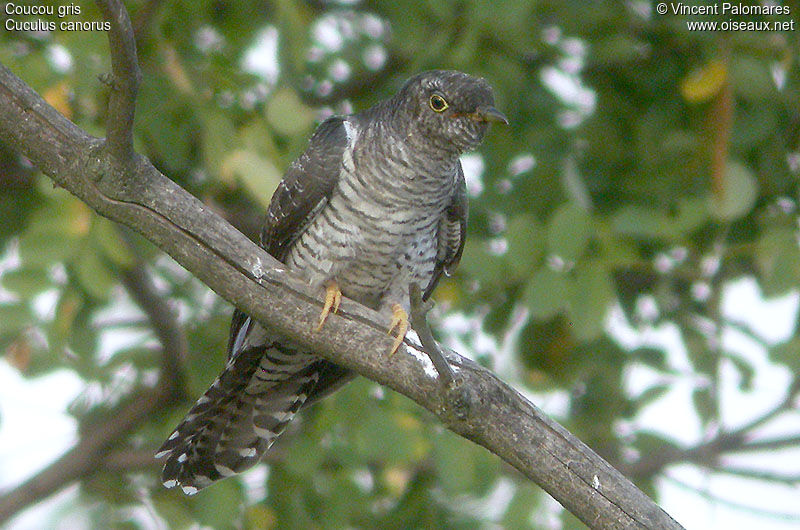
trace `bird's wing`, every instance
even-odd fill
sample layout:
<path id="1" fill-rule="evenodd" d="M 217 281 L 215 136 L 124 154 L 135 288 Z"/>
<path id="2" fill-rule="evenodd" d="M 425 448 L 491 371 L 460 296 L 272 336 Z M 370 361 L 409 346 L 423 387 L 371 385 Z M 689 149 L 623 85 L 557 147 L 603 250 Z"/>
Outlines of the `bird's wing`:
<path id="1" fill-rule="evenodd" d="M 282 261 L 291 245 L 301 234 L 328 201 L 339 179 L 343 155 L 348 143 L 348 137 L 343 118 L 335 115 L 323 122 L 314 133 L 305 152 L 292 164 L 273 195 L 267 214 L 265 225 L 261 235 L 261 245 L 275 258 Z"/>
<path id="2" fill-rule="evenodd" d="M 436 262 L 432 277 L 423 293 L 423 300 L 427 300 L 432 293 L 443 274 L 450 276 L 457 266 L 461 258 L 465 242 L 468 208 L 466 185 L 463 170 L 459 161 L 456 189 L 452 200 L 439 223 L 438 230 L 438 246 Z"/>
<path id="3" fill-rule="evenodd" d="M 313 134 L 304 153 L 292 163 L 273 195 L 268 209 L 264 227 L 261 234 L 261 246 L 277 259 L 282 262 L 291 246 L 326 204 L 339 180 L 343 154 L 348 144 L 348 138 L 344 123 L 345 117 L 333 116 L 324 121 Z M 248 316 L 237 308 L 233 315 L 228 344 L 228 354 L 229 358 L 238 351 L 237 340 L 241 343 L 247 330 L 245 323 Z"/>

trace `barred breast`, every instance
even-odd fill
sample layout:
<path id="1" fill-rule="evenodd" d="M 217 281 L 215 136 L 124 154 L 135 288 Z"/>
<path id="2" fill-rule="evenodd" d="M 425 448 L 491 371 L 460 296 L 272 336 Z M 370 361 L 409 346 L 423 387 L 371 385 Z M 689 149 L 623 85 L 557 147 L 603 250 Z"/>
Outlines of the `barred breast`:
<path id="1" fill-rule="evenodd" d="M 335 279 L 344 295 L 376 310 L 393 302 L 408 306 L 407 288 L 410 282 L 417 282 L 423 289 L 432 276 L 437 252 L 437 232 L 440 220 L 455 191 L 457 167 L 443 172 L 441 167 L 432 168 L 416 162 L 399 142 L 358 141 L 359 137 L 378 134 L 383 131 L 363 131 L 359 136 L 355 124 L 349 123 L 348 128 L 350 143 L 343 159 L 340 179 L 330 199 L 292 247 L 286 259 L 287 266 L 306 275 L 312 283 L 320 285 L 330 279 Z M 379 153 L 368 151 L 382 145 L 384 152 Z"/>

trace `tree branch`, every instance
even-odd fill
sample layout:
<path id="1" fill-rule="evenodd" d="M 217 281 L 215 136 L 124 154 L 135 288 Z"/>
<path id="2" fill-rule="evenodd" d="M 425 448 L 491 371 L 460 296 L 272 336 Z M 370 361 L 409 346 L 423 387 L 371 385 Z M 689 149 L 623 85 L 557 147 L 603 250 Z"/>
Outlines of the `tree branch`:
<path id="1" fill-rule="evenodd" d="M 756 514 L 773 519 L 780 519 L 788 521 L 797 521 L 798 517 L 795 513 L 779 512 L 761 508 L 730 500 L 688 483 L 669 475 L 665 475 L 666 479 L 682 489 L 695 493 L 705 499 L 718 505 L 725 506 L 741 511 L 752 514 Z"/>
<path id="2" fill-rule="evenodd" d="M 718 473 L 724 473 L 728 475 L 754 479 L 768 482 L 781 483 L 791 486 L 800 484 L 800 473 L 791 474 L 760 470 L 751 469 L 721 465 L 709 466 L 710 469 Z"/>
<path id="3" fill-rule="evenodd" d="M 154 463 L 154 455 L 157 450 L 156 446 L 151 447 L 109 450 L 102 460 L 102 465 L 98 471 L 119 474 L 135 471 L 143 471 L 151 469 Z"/>
<path id="4" fill-rule="evenodd" d="M 796 435 L 792 436 L 750 441 L 745 443 L 736 449 L 736 453 L 746 452 L 769 451 L 780 449 L 791 448 L 800 446 L 800 435 Z"/>
<path id="5" fill-rule="evenodd" d="M 165 395 L 180 392 L 184 387 L 184 379 L 182 367 L 182 361 L 186 357 L 188 349 L 188 342 L 182 328 L 179 324 L 175 312 L 160 295 L 142 263 L 137 263 L 134 267 L 122 271 L 121 280 L 128 293 L 146 314 L 153 330 L 162 346 L 160 380 L 160 386 Z"/>
<path id="6" fill-rule="evenodd" d="M 163 395 L 157 392 L 146 390 L 134 395 L 122 405 L 107 415 L 106 419 L 94 423 L 83 432 L 79 442 L 57 460 L 25 482 L 0 498 L 0 524 L 24 508 L 58 491 L 70 483 L 96 471 L 102 460 L 105 450 L 131 432 L 154 411 L 163 405 Z"/>
<path id="7" fill-rule="evenodd" d="M 122 471 L 134 468 L 150 467 L 155 464 L 154 449 L 145 454 L 141 451 L 111 451 L 117 448 L 122 440 L 147 420 L 152 412 L 167 406 L 183 387 L 181 360 L 185 355 L 188 347 L 186 338 L 174 312 L 159 295 L 143 265 L 139 263 L 130 269 L 124 270 L 121 279 L 130 295 L 146 314 L 154 331 L 162 346 L 162 365 L 160 381 L 156 389 L 142 391 L 108 413 L 104 420 L 96 421 L 82 430 L 79 442 L 55 462 L 0 499 L 0 523 L 27 506 L 40 500 L 59 490 L 73 481 L 100 471 Z"/>
<path id="8" fill-rule="evenodd" d="M 462 380 L 464 406 L 455 415 L 436 378 L 429 376 L 419 360 L 425 356 L 420 347 L 409 342 L 396 355 L 388 356 L 392 340 L 385 332 L 389 320 L 349 300 L 343 300 L 339 312 L 328 317 L 325 334 L 314 331 L 322 303 L 320 294 L 311 290 L 306 283 L 284 271 L 283 266 L 191 195 L 158 172 L 149 161 L 138 155 L 125 159 L 123 126 L 114 125 L 109 128 L 109 151 L 103 150 L 103 142 L 88 135 L 53 109 L 5 67 L 0 65 L 0 138 L 28 158 L 55 181 L 104 216 L 121 223 L 144 235 L 216 292 L 260 322 L 333 361 L 404 394 L 438 416 L 451 430 L 489 449 L 543 488 L 591 528 L 682 528 L 629 481 L 586 446 L 487 370 L 451 351 L 448 356 Z M 133 116 L 130 108 L 119 101 L 111 107 L 110 121 Z M 88 453 L 75 454 L 77 447 L 59 460 L 84 459 Z"/>
<path id="9" fill-rule="evenodd" d="M 126 9 L 120 0 L 98 0 L 97 3 L 105 19 L 111 23 L 109 34 L 110 51 L 113 75 L 108 84 L 112 88 L 109 100 L 109 115 L 107 121 L 107 145 L 118 162 L 133 160 L 133 127 L 135 111 L 135 101 L 141 77 L 137 56 L 134 32 Z"/>

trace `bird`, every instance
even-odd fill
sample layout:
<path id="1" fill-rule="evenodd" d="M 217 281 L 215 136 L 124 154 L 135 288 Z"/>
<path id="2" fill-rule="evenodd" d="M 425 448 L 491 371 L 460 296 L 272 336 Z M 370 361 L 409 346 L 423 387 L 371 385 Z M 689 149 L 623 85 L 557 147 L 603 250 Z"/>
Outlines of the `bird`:
<path id="1" fill-rule="evenodd" d="M 260 239 L 263 249 L 325 294 L 325 303 L 315 330 L 323 334 L 326 318 L 337 311 L 342 295 L 391 317 L 389 333 L 396 336 L 390 353 L 397 351 L 409 327 L 409 286 L 413 281 L 423 288 L 423 300 L 428 300 L 443 274 L 451 275 L 460 260 L 465 243 L 467 216 L 467 191 L 460 155 L 479 147 L 491 123 L 509 121 L 495 106 L 493 90 L 485 79 L 457 71 L 431 70 L 410 77 L 395 95 L 357 114 L 329 117 L 316 128 L 304 152 L 290 165 L 270 201 Z M 159 449 L 156 458 L 165 458 L 161 479 L 165 487 L 180 486 L 185 494 L 193 494 L 218 480 L 241 472 L 255 465 L 298 412 L 354 378 L 355 373 L 295 344 L 236 309 L 230 327 L 227 362 L 222 372 Z"/>

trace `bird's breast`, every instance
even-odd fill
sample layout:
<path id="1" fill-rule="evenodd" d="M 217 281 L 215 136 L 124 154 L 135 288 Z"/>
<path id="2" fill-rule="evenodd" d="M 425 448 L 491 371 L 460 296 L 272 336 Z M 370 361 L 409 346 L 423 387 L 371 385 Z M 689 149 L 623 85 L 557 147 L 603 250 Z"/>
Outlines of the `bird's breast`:
<path id="1" fill-rule="evenodd" d="M 427 193 L 415 191 L 413 180 L 395 175 L 394 181 L 380 181 L 388 177 L 383 173 L 375 173 L 353 166 L 353 172 L 345 167 L 341 178 L 329 201 L 293 246 L 287 259 L 287 265 L 302 272 L 316 285 L 334 277 L 345 295 L 369 306 L 378 306 L 384 293 L 390 290 L 394 282 L 416 281 L 422 284 L 429 282 L 435 264 L 438 224 L 454 190 L 429 189 Z"/>

